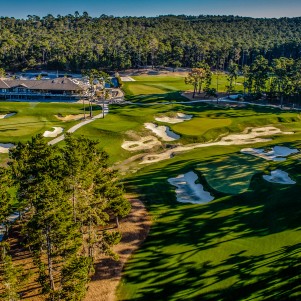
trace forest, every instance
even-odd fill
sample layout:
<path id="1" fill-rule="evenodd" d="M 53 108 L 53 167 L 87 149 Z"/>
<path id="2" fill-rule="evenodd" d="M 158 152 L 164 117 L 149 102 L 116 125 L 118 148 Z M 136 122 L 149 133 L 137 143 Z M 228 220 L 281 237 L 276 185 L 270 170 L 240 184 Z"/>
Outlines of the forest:
<path id="1" fill-rule="evenodd" d="M 63 16 L 57 16 L 49 15 L 42 17 L 30 15 L 25 19 L 18 19 L 6 17 L 0 17 L 0 66 L 6 70 L 25 70 L 35 68 L 45 68 L 49 69 L 79 71 L 83 69 L 100 68 L 106 70 L 119 70 L 149 65 L 156 67 L 193 67 L 200 61 L 205 61 L 213 68 L 224 70 L 233 62 L 241 66 L 252 64 L 257 56 L 261 55 L 270 62 L 276 58 L 285 57 L 295 59 L 300 58 L 301 33 L 301 18 L 260 19 L 232 16 L 175 16 L 171 15 L 154 17 L 116 17 L 105 15 L 95 18 L 86 13 L 76 13 Z"/>

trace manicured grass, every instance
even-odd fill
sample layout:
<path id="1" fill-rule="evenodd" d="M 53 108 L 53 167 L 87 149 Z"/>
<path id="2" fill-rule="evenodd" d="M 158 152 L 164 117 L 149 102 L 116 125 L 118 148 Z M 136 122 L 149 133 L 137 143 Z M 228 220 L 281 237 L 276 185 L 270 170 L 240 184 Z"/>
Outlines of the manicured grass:
<path id="1" fill-rule="evenodd" d="M 135 173 L 128 173 L 123 179 L 126 191 L 138 193 L 149 210 L 153 223 L 149 236 L 126 266 L 118 294 L 119 300 L 296 300 L 301 299 L 300 275 L 301 261 L 300 226 L 301 204 L 300 200 L 301 182 L 301 166 L 300 155 L 296 155 L 283 162 L 270 162 L 240 153 L 241 146 L 216 146 L 196 149 L 176 155 L 171 159 L 144 166 L 134 162 L 140 169 Z M 155 122 L 155 116 L 173 115 L 177 112 L 195 115 L 193 120 L 169 126 L 182 135 L 181 139 L 172 143 L 183 143 L 204 142 L 216 139 L 223 134 L 241 132 L 247 127 L 273 125 L 285 131 L 294 131 L 295 135 L 280 135 L 267 142 L 242 147 L 258 147 L 285 145 L 301 149 L 301 121 L 299 112 L 283 112 L 277 109 L 260 107 L 234 108 L 216 107 L 205 104 L 158 104 L 154 105 L 111 105 L 108 115 L 81 128 L 75 133 L 99 141 L 99 146 L 108 152 L 113 163 L 122 161 L 137 153 L 123 150 L 120 145 L 124 139 L 134 140 L 133 136 L 142 136 L 151 134 L 142 125 L 146 122 Z M 63 123 L 55 119 L 54 114 L 79 114 L 81 105 L 13 103 L 1 108 L 5 112 L 19 112 L 16 116 L 6 120 L 3 125 L 19 116 L 26 119 L 15 120 L 14 128 L 3 128 L 2 138 L 7 137 L 6 142 L 28 140 L 31 134 L 44 131 L 55 125 L 67 128 L 77 122 Z M 162 101 L 180 99 L 179 90 L 184 89 L 182 79 L 165 77 L 140 77 L 140 81 L 127 83 L 125 89 L 129 89 L 128 98 L 140 102 L 155 102 L 158 96 Z M 176 202 L 175 188 L 167 182 L 168 178 L 174 177 L 192 170 L 198 174 L 200 182 L 216 199 L 206 205 L 190 205 Z M 287 171 L 298 184 L 294 185 L 279 185 L 265 182 L 261 175 L 277 168 Z M 22 131 L 28 122 L 28 127 L 23 136 L 9 137 L 14 131 Z"/>
<path id="2" fill-rule="evenodd" d="M 207 131 L 211 129 L 225 127 L 230 125 L 231 123 L 231 119 L 226 119 L 220 118 L 222 119 L 202 118 L 193 118 L 192 120 L 181 123 L 171 126 L 172 129 L 179 134 L 183 135 L 194 136 L 198 135 L 196 136 L 202 135 Z"/>
<path id="3" fill-rule="evenodd" d="M 180 204 L 175 201 L 174 188 L 168 184 L 167 179 L 196 168 L 203 164 L 210 162 L 210 158 L 231 157 L 231 162 L 239 173 L 242 160 L 237 153 L 237 147 L 223 147 L 195 151 L 177 156 L 171 160 L 147 167 L 126 181 L 127 189 L 140 190 L 153 218 L 153 225 L 149 236 L 146 241 L 133 257 L 126 267 L 123 280 L 119 287 L 118 295 L 120 300 L 265 300 L 269 298 L 275 299 L 281 292 L 283 300 L 293 296 L 300 296 L 299 275 L 301 253 L 299 217 L 301 212 L 299 193 L 301 186 L 301 162 L 292 160 L 282 163 L 264 163 L 274 168 L 278 167 L 289 172 L 298 183 L 292 186 L 272 184 L 263 180 L 261 172 L 255 169 L 260 162 L 249 162 L 250 173 L 256 174 L 251 179 L 251 184 L 248 190 L 238 195 L 229 195 L 227 191 L 223 194 L 214 189 L 203 174 L 199 174 L 200 183 L 217 198 L 206 205 L 190 205 Z M 263 164 L 262 169 L 267 169 Z"/>
<path id="4" fill-rule="evenodd" d="M 131 101 L 135 102 L 152 103 L 150 102 L 183 101 L 188 101 L 188 99 L 181 96 L 181 93 L 188 90 L 193 90 L 193 86 L 185 84 L 185 76 L 163 75 L 150 75 L 146 76 L 132 76 L 135 81 L 129 82 L 123 82 L 123 88 L 126 94 L 126 98 Z M 226 73 L 218 76 L 218 92 L 226 92 L 226 86 L 229 85 Z M 235 87 L 235 91 L 239 92 L 243 92 L 243 77 L 238 77 L 236 86 Z M 214 73 L 212 80 L 211 87 L 217 89 L 217 77 Z"/>
<path id="5" fill-rule="evenodd" d="M 110 105 L 110 113 L 103 119 L 97 120 L 81 128 L 75 132 L 75 135 L 83 135 L 86 137 L 99 141 L 99 146 L 103 148 L 110 156 L 110 163 L 122 161 L 133 155 L 134 154 L 121 148 L 121 145 L 124 140 L 134 140 L 129 134 L 134 133 L 139 136 L 150 134 L 145 128 L 143 124 L 146 122 L 154 122 L 154 116 L 159 113 L 164 113 L 173 108 L 169 105 L 158 105 L 141 107 L 137 105 L 128 105 L 124 106 L 114 105 Z"/>
<path id="6" fill-rule="evenodd" d="M 47 130 L 52 130 L 53 126 L 63 127 L 65 131 L 78 122 L 78 121 L 63 122 L 56 118 L 55 115 L 62 114 L 60 115 L 82 114 L 82 105 L 80 104 L 54 103 L 20 102 L 8 102 L 4 101 L 0 103 L 0 110 L 1 114 L 12 112 L 17 114 L 6 119 L 0 119 L 0 143 L 16 143 L 20 141 L 23 142 L 30 140 L 32 136 L 34 136 Z"/>
<path id="7" fill-rule="evenodd" d="M 300 155 L 293 156 L 284 162 L 272 162 L 240 153 L 241 146 L 220 146 L 197 149 L 179 154 L 168 160 L 145 166 L 136 173 L 128 175 L 124 182 L 127 191 L 137 191 L 149 210 L 154 224 L 147 239 L 126 266 L 118 291 L 118 300 L 285 300 L 301 300 L 300 272 L 301 264 L 300 224 L 301 204 L 300 200 L 301 178 L 301 168 Z M 279 145 L 301 148 L 301 129 L 300 114 L 296 112 L 285 112 L 275 109 L 255 107 L 248 107 L 244 109 L 228 108 L 219 108 L 198 104 L 192 105 L 174 105 L 172 110 L 195 115 L 193 120 L 170 126 L 173 130 L 182 135 L 180 142 L 187 143 L 216 139 L 219 135 L 242 131 L 247 127 L 258 127 L 268 125 L 273 125 L 285 131 L 294 131 L 295 135 L 281 135 L 273 137 L 272 141 L 242 147 L 261 147 Z M 189 205 L 176 202 L 175 188 L 167 182 L 168 178 L 174 177 L 192 170 L 199 174 L 199 181 L 216 199 L 205 205 Z M 287 171 L 297 183 L 296 185 L 282 185 L 266 182 L 262 177 L 263 173 L 267 173 L 277 168 Z"/>
<path id="8" fill-rule="evenodd" d="M 232 154 L 217 157 L 213 157 L 206 161 L 201 163 L 197 166 L 197 170 L 204 176 L 208 184 L 214 189 L 220 192 L 228 194 L 239 194 L 244 192 L 248 190 L 251 180 L 255 173 L 257 173 L 266 169 L 269 163 L 263 159 L 249 155 L 243 154 Z"/>

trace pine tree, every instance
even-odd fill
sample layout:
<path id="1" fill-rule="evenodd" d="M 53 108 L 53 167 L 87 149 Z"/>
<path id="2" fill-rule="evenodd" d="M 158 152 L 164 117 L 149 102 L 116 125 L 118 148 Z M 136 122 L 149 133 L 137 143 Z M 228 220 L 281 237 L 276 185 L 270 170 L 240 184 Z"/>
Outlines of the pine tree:
<path id="1" fill-rule="evenodd" d="M 22 208 L 29 207 L 23 232 L 26 237 L 27 244 L 34 257 L 34 262 L 39 272 L 38 280 L 49 300 L 82 300 L 90 276 L 93 272 L 93 264 L 95 256 L 100 252 L 104 253 L 117 260 L 117 256 L 112 250 L 112 246 L 120 242 L 121 234 L 117 231 L 105 231 L 105 227 L 112 218 L 123 217 L 130 211 L 130 204 L 123 196 L 123 191 L 118 182 L 117 174 L 108 167 L 108 155 L 97 148 L 97 142 L 82 137 L 78 138 L 69 135 L 63 148 L 48 145 L 41 135 L 35 137 L 28 143 L 24 144 L 20 143 L 10 154 L 11 161 L 9 169 L 17 190 L 17 198 L 22 204 Z"/>
<path id="2" fill-rule="evenodd" d="M 9 189 L 11 186 L 11 182 L 10 173 L 6 170 L 1 168 L 0 173 L 0 224 L 4 224 L 6 228 L 5 234 L 7 235 L 8 231 L 9 221 L 8 223 L 8 218 L 13 209 L 13 200 L 11 194 L 9 193 Z"/>
<path id="3" fill-rule="evenodd" d="M 40 274 L 39 280 L 43 288 L 43 293 L 49 293 L 49 299 L 54 301 L 60 289 L 56 284 L 55 273 L 60 274 L 60 265 L 71 256 L 76 254 L 81 244 L 79 231 L 73 221 L 71 206 L 65 190 L 62 171 L 64 166 L 64 163 L 57 149 L 53 146 L 49 146 L 41 136 L 37 136 L 29 143 L 25 145 L 20 144 L 10 157 L 13 158 L 11 166 L 15 180 L 20 180 L 18 187 L 18 195 L 26 198 L 27 202 L 31 204 L 30 217 L 27 223 L 24 231 L 27 237 L 27 244 L 34 255 Z"/>
<path id="4" fill-rule="evenodd" d="M 93 259 L 97 250 L 103 251 L 105 249 L 107 254 L 114 254 L 108 251 L 113 242 L 117 244 L 119 234 L 113 234 L 115 239 L 109 240 L 110 233 L 105 234 L 99 229 L 106 226 L 111 217 L 115 217 L 118 225 L 118 217 L 125 217 L 129 212 L 130 208 L 130 204 L 123 196 L 123 188 L 119 186 L 116 172 L 112 171 L 108 166 L 107 162 L 108 158 L 107 154 L 97 148 L 97 142 L 92 141 L 83 137 L 75 138 L 69 135 L 66 140 L 66 145 L 63 150 L 64 156 L 68 162 L 68 181 L 76 195 L 77 199 L 74 210 L 81 227 L 81 231 L 88 247 L 86 254 Z M 103 242 L 106 247 L 101 247 Z"/>
<path id="5" fill-rule="evenodd" d="M 19 297 L 18 290 L 20 289 L 22 282 L 22 278 L 25 279 L 22 276 L 22 271 L 14 266 L 12 262 L 12 258 L 9 254 L 9 244 L 4 242 L 3 241 L 0 245 L 0 250 L 1 254 L 0 255 L 1 259 L 0 272 L 1 272 L 2 284 L 4 287 L 4 293 L 2 296 L 1 300 L 6 301 L 16 301 L 20 300 L 20 295 Z"/>

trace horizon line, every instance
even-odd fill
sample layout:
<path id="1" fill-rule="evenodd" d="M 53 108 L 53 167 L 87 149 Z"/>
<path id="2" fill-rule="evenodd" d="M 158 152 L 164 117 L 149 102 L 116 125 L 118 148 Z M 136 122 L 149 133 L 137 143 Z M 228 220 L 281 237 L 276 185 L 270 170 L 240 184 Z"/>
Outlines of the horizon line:
<path id="1" fill-rule="evenodd" d="M 300 16 L 289 16 L 267 17 L 256 17 L 240 15 L 222 14 L 201 14 L 197 15 L 185 14 L 162 14 L 149 16 L 143 15 L 119 15 L 101 14 L 98 16 L 91 16 L 88 11 L 83 11 L 81 16 L 81 14 L 80 13 L 79 17 L 83 17 L 83 13 L 88 13 L 89 17 L 94 18 L 99 18 L 104 16 L 112 18 L 149 18 L 170 17 L 196 17 L 194 18 L 201 17 L 236 17 L 241 18 L 262 19 L 292 19 L 301 18 L 301 14 Z M 31 16 L 35 16 L 41 18 L 42 18 L 46 17 L 50 15 L 54 17 L 55 18 L 61 17 L 74 16 L 75 18 L 75 11 L 72 15 L 72 13 L 66 14 L 59 14 L 55 15 L 51 13 L 47 13 L 46 15 L 31 14 L 33 15 L 28 14 L 26 17 L 3 16 L 1 14 L 0 18 L 12 18 L 18 20 L 28 20 L 30 15 Z"/>

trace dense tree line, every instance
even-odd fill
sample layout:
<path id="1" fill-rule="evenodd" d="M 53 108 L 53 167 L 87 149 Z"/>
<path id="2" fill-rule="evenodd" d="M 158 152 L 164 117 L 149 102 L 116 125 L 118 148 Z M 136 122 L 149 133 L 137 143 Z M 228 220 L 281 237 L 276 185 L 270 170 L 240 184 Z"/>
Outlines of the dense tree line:
<path id="1" fill-rule="evenodd" d="M 235 93 L 241 93 L 241 97 L 250 100 L 266 99 L 272 101 L 278 101 L 281 108 L 285 100 L 286 104 L 300 105 L 301 93 L 301 59 L 295 59 L 283 57 L 273 59 L 270 63 L 263 55 L 258 55 L 250 65 L 244 65 L 240 70 L 240 66 L 232 61 L 230 61 L 227 72 L 227 78 L 228 84 L 226 87 L 228 94 Z M 198 63 L 196 67 L 191 69 L 185 79 L 185 83 L 193 86 L 193 98 L 196 93 L 206 92 L 207 96 L 218 97 L 218 91 L 211 84 L 213 74 L 208 64 L 203 61 Z M 238 76 L 243 76 L 243 83 L 241 88 L 237 91 L 236 83 Z M 201 87 L 205 84 L 203 89 Z"/>
<path id="2" fill-rule="evenodd" d="M 85 138 L 66 137 L 65 146 L 61 148 L 49 145 L 40 135 L 25 144 L 19 143 L 10 153 L 9 167 L 1 172 L 1 194 L 4 206 L 0 208 L 0 223 L 5 222 L 12 210 L 17 208 L 23 216 L 22 221 L 23 228 L 22 235 L 34 259 L 34 263 L 38 270 L 38 280 L 42 287 L 42 293 L 46 295 L 48 300 L 82 300 L 85 294 L 90 277 L 93 273 L 93 266 L 94 260 L 98 254 L 103 253 L 117 259 L 117 255 L 110 248 L 121 240 L 121 233 L 117 230 L 106 230 L 108 223 L 115 220 L 118 228 L 118 218 L 126 216 L 130 209 L 130 203 L 124 198 L 122 188 L 118 182 L 116 173 L 107 166 L 108 155 L 96 147 L 97 143 Z M 3 263 L 1 269 L 7 300 L 14 300 L 8 296 L 17 296 L 18 284 L 17 274 L 9 256 L 7 246 L 2 244 L 2 259 Z M 14 202 L 11 201 L 12 195 L 9 191 L 11 187 L 15 187 L 16 194 Z"/>
<path id="3" fill-rule="evenodd" d="M 59 16 L 48 15 L 44 17 L 30 16 L 25 20 L 5 17 L 0 18 L 0 67 L 7 69 L 13 69 L 34 68 L 40 66 L 51 69 L 57 69 L 78 71 L 82 69 L 100 68 L 111 69 L 121 69 L 146 65 L 180 67 L 193 67 L 200 61 L 205 60 L 210 66 L 220 69 L 228 68 L 229 62 L 233 61 L 240 66 L 251 64 L 257 56 L 261 55 L 270 62 L 275 58 L 284 57 L 299 58 L 301 42 L 301 18 L 258 19 L 230 16 L 162 16 L 149 18 L 143 17 L 116 17 L 104 15 L 97 18 L 92 18 L 86 13 L 81 14 L 77 12 L 73 15 Z"/>

